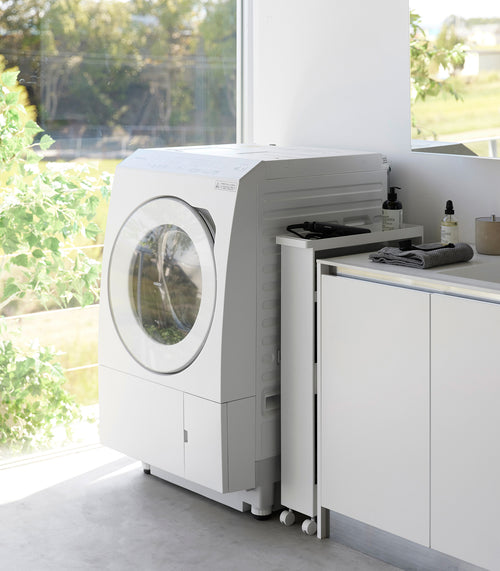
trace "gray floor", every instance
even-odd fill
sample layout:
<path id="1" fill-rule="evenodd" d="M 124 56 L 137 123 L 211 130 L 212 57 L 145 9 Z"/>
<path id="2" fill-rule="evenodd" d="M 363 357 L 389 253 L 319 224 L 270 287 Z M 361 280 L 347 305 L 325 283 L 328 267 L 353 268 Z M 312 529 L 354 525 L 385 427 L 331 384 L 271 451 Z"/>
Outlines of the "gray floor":
<path id="1" fill-rule="evenodd" d="M 395 568 L 332 541 L 305 536 L 297 525 L 287 528 L 281 525 L 277 515 L 266 521 L 257 521 L 247 513 L 243 514 L 143 473 L 141 464 L 106 448 L 96 448 L 0 469 L 0 569 L 12 571 L 135 570 L 147 571 L 166 570 L 283 570 L 326 569 L 336 571 L 389 571 Z"/>

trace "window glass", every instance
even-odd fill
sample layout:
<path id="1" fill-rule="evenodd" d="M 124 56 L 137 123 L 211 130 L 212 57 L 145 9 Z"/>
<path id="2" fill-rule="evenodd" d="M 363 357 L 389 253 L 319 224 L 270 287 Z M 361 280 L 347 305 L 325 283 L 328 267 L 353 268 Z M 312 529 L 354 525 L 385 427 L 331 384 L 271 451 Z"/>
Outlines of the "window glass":
<path id="1" fill-rule="evenodd" d="M 69 158 L 93 155 L 115 159 L 140 146 L 178 145 L 234 142 L 236 121 L 236 0 L 98 0 L 9 0 L 0 6 L 2 34 L 0 52 L 5 58 L 7 67 L 18 66 L 21 71 L 21 83 L 27 87 L 31 104 L 35 105 L 40 123 L 56 140 L 53 156 Z"/>
<path id="2" fill-rule="evenodd" d="M 412 149 L 418 152 L 454 154 L 495 158 L 500 158 L 500 33 L 500 3 L 496 0 L 417 0 L 409 0 L 410 15 L 411 93 Z"/>
<path id="3" fill-rule="evenodd" d="M 66 163 L 113 174 L 117 164 L 136 149 L 146 147 L 232 143 L 236 141 L 236 0 L 5 0 L 0 3 L 0 70 L 19 69 L 20 100 L 29 108 L 29 115 L 56 141 L 42 152 L 41 170 Z M 21 243 L 12 242 L 0 252 L 4 270 L 8 256 L 19 264 L 14 276 L 0 275 L 1 315 L 8 319 L 8 340 L 13 330 L 19 328 L 21 340 L 55 347 L 56 364 L 65 375 L 64 388 L 82 412 L 81 419 L 98 419 L 97 356 L 98 289 L 89 294 L 85 280 L 101 262 L 108 201 L 101 200 L 84 236 L 75 246 L 97 264 L 81 276 L 81 301 L 70 300 L 65 284 L 54 281 L 54 291 L 60 301 L 40 300 L 29 294 L 18 295 L 17 280 L 24 278 L 26 258 Z M 200 305 L 201 285 L 196 252 L 181 229 L 173 226 L 160 226 L 144 239 L 153 241 L 161 253 L 142 253 L 149 277 L 142 279 L 142 292 L 138 292 L 138 266 L 141 255 L 137 250 L 131 272 L 131 292 L 137 315 L 160 343 L 175 344 L 195 323 Z M 14 451 L 31 452 L 66 440 L 67 430 L 60 439 L 48 415 L 45 421 L 46 435 L 42 440 L 26 432 L 19 446 L 10 445 L 9 436 L 18 429 L 1 425 L 1 417 L 6 412 L 0 403 L 0 462 Z M 97 421 L 70 431 L 75 440 L 97 439 Z M 37 215 L 18 213 L 22 224 L 39 220 L 43 226 L 43 208 L 36 208 Z M 26 411 L 36 409 L 37 394 L 28 394 Z M 83 272 L 76 256 L 68 257 L 67 267 Z M 17 201 L 3 185 L 0 201 Z M 46 239 L 36 254 L 54 247 L 55 242 Z M 43 277 L 48 283 L 52 280 L 49 259 Z M 33 235 L 28 234 L 28 255 L 35 248 Z M 62 228 L 57 238 L 64 247 L 66 228 Z M 23 375 L 19 365 L 18 383 L 20 392 Z M 77 228 L 77 219 L 67 224 Z M 34 289 L 42 282 L 33 279 Z M 31 426 L 28 416 L 23 427 Z M 9 358 L 16 363 L 14 353 Z"/>

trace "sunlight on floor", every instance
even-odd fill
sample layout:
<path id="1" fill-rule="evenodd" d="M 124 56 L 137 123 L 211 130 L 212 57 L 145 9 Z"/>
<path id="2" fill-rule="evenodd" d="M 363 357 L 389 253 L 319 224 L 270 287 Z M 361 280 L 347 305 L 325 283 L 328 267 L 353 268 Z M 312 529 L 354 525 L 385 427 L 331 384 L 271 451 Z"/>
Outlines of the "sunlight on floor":
<path id="1" fill-rule="evenodd" d="M 115 470 L 109 473 L 99 477 L 92 481 L 90 485 L 95 485 L 107 480 L 123 475 L 131 471 L 137 471 L 141 469 L 141 462 L 134 462 L 126 466 Z"/>
<path id="2" fill-rule="evenodd" d="M 98 445 L 92 445 L 68 450 L 64 450 L 50 454 L 29 457 L 3 465 L 0 469 L 0 505 L 9 504 L 89 472 L 95 469 L 125 457 L 121 454 Z M 95 451 L 90 455 L 82 452 Z M 133 462 L 132 466 L 137 468 L 137 463 Z M 126 470 L 130 469 L 127 465 Z"/>

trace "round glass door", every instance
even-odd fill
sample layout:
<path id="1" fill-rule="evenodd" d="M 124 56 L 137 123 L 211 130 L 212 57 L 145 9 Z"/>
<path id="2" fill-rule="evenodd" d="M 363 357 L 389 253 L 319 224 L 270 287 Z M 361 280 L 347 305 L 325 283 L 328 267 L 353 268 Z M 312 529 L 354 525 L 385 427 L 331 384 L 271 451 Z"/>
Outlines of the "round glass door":
<path id="1" fill-rule="evenodd" d="M 153 200 L 141 206 L 126 220 L 118 235 L 112 252 L 109 275 L 109 296 L 111 309 L 116 328 L 127 350 L 142 365 L 156 372 L 171 373 L 181 370 L 189 365 L 201 351 L 209 331 L 214 310 L 216 285 L 213 252 L 213 240 L 206 224 L 197 211 L 179 199 L 165 197 Z"/>

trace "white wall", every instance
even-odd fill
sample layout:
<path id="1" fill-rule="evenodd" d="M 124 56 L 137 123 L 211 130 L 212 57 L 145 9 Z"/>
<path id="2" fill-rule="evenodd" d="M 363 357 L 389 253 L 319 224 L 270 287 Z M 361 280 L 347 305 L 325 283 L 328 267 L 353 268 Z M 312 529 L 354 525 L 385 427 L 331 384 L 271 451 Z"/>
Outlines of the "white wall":
<path id="1" fill-rule="evenodd" d="M 453 199 L 461 231 L 461 239 L 474 242 L 474 218 L 500 212 L 500 160 L 412 153 L 410 149 L 410 104 L 409 87 L 408 0 L 254 0 L 253 90 L 250 94 L 253 99 L 253 142 L 291 145 L 327 146 L 378 151 L 387 154 L 392 167 L 391 183 L 404 189 L 399 196 L 404 205 L 405 221 L 424 224 L 427 242 L 439 239 L 439 223 L 447 199 Z"/>

